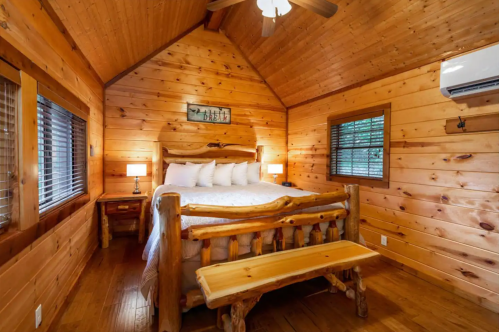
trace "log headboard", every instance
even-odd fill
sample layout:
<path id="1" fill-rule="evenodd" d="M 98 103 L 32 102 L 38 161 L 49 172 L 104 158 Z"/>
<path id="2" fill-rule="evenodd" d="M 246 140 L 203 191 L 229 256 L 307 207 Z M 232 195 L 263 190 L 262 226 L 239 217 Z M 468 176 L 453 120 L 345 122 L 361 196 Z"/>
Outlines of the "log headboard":
<path id="1" fill-rule="evenodd" d="M 163 184 L 167 167 L 171 163 L 177 163 L 184 164 L 188 162 L 197 163 L 206 163 L 214 160 L 218 163 L 225 163 L 258 162 L 263 162 L 264 146 L 247 146 L 239 144 L 209 143 L 200 147 L 192 149 L 169 148 L 164 142 L 154 142 L 152 162 L 152 190 L 154 191 L 159 185 Z"/>

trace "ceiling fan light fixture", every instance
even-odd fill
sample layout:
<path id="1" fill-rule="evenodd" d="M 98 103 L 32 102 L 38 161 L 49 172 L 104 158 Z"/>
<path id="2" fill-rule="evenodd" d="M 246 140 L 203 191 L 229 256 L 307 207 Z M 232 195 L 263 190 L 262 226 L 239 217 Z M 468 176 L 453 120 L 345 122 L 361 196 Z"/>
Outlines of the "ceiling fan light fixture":
<path id="1" fill-rule="evenodd" d="M 275 7 L 270 7 L 272 8 L 265 9 L 262 13 L 263 16 L 271 18 L 275 18 L 276 16 L 276 11 Z"/>
<path id="2" fill-rule="evenodd" d="M 272 0 L 257 0 L 257 5 L 260 10 L 264 11 L 274 7 L 273 2 Z"/>
<path id="3" fill-rule="evenodd" d="M 257 5 L 260 10 L 262 10 L 262 15 L 266 17 L 275 18 L 277 9 L 277 15 L 282 16 L 288 13 L 292 8 L 288 0 L 257 0 Z"/>
<path id="4" fill-rule="evenodd" d="M 277 8 L 278 14 L 280 16 L 286 15 L 292 8 L 288 0 L 273 0 L 273 3 L 276 8 Z"/>

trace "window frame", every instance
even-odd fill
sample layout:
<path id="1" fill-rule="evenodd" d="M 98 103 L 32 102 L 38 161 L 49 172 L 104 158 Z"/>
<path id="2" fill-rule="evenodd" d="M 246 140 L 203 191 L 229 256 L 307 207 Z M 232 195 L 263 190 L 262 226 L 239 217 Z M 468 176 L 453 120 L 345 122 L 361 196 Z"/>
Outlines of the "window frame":
<path id="1" fill-rule="evenodd" d="M 40 222 L 57 224 L 72 213 L 90 201 L 89 188 L 89 180 L 90 176 L 89 171 L 89 138 L 88 113 L 80 109 L 75 105 L 61 96 L 50 88 L 38 81 L 38 94 L 55 104 L 85 121 L 85 134 L 86 138 L 85 147 L 85 157 L 86 171 L 84 192 L 67 200 L 63 201 L 47 210 L 40 212 L 39 213 Z"/>
<path id="2" fill-rule="evenodd" d="M 359 184 L 357 185 L 381 188 L 389 188 L 390 154 L 390 134 L 391 112 L 391 103 L 390 103 L 380 105 L 345 113 L 329 115 L 327 119 L 327 155 L 326 180 L 333 182 Z M 379 179 L 368 177 L 348 175 L 331 175 L 331 126 L 380 116 L 384 114 L 383 139 L 383 177 Z"/>
<path id="3" fill-rule="evenodd" d="M 0 58 L 0 76 L 2 77 L 16 86 L 16 93 L 15 91 L 16 98 L 14 114 L 14 145 L 13 150 L 14 163 L 11 178 L 12 183 L 10 187 L 12 191 L 12 204 L 10 221 L 7 226 L 0 229 L 0 234 L 3 234 L 13 230 L 17 230 L 19 226 L 19 220 L 20 220 L 18 179 L 19 167 L 19 141 L 18 137 L 19 133 L 18 122 L 18 115 L 20 107 L 21 79 L 20 71 L 11 66 Z"/>

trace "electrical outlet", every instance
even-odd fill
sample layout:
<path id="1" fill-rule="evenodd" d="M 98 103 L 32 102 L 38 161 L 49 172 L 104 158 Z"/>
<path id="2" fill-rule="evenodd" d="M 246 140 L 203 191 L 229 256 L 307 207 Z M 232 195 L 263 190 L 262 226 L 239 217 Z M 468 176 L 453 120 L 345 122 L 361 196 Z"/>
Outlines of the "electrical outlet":
<path id="1" fill-rule="evenodd" d="M 37 329 L 40 325 L 42 321 L 42 305 L 40 304 L 37 308 L 35 312 L 35 328 Z"/>
<path id="2" fill-rule="evenodd" d="M 387 237 L 383 235 L 381 235 L 381 245 L 386 246 L 387 246 Z"/>

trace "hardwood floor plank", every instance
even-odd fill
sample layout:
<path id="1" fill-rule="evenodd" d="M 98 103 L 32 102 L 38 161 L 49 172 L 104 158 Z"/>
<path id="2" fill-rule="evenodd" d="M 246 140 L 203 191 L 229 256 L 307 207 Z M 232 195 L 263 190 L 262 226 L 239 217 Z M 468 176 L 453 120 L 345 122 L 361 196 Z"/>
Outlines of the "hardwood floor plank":
<path id="1" fill-rule="evenodd" d="M 342 293 L 330 294 L 327 290 L 327 280 L 320 278 L 293 285 L 265 294 L 246 319 L 247 332 L 335 332 L 339 331 L 358 332 L 465 332 L 499 332 L 499 315 L 404 271 L 383 261 L 363 266 L 364 279 L 367 286 L 367 297 L 369 305 L 369 315 L 365 320 L 356 316 L 354 302 L 346 298 Z M 157 332 L 157 326 L 150 320 L 148 303 L 139 292 L 140 277 L 146 263 L 140 259 L 144 246 L 138 244 L 135 237 L 114 238 L 109 248 L 96 250 L 68 298 L 67 303 L 48 331 L 55 332 Z M 212 332 L 219 331 L 216 327 L 216 310 L 210 310 L 202 305 L 183 314 L 182 332 Z"/>

